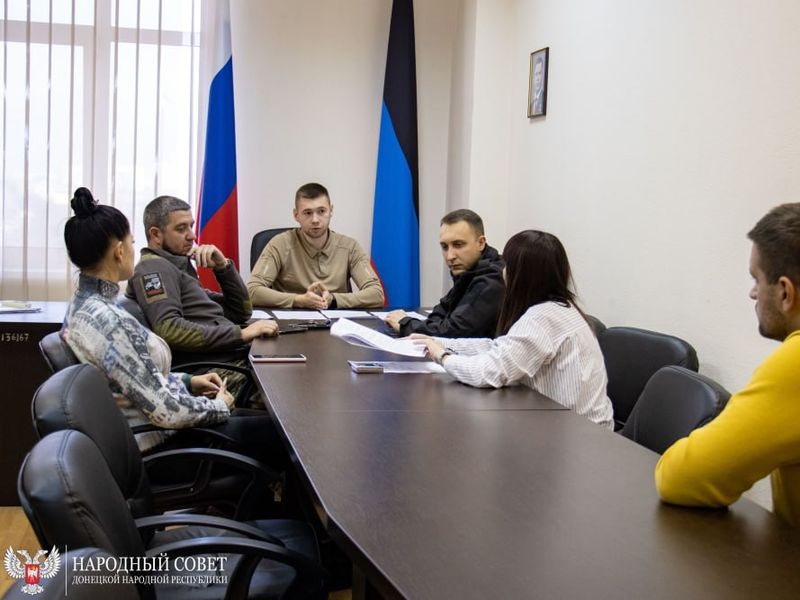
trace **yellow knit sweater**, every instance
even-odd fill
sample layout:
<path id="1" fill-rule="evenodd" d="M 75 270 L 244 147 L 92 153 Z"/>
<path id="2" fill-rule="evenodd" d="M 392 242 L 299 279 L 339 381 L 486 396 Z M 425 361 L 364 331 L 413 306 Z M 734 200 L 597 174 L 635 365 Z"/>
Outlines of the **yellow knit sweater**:
<path id="1" fill-rule="evenodd" d="M 770 474 L 775 512 L 794 526 L 800 526 L 800 331 L 794 331 L 756 370 L 747 386 L 732 397 L 726 407 L 716 419 L 677 442 L 664 453 L 656 467 L 655 476 L 657 488 L 663 500 L 670 503 L 692 506 L 726 506 L 734 502 L 758 480 Z"/>

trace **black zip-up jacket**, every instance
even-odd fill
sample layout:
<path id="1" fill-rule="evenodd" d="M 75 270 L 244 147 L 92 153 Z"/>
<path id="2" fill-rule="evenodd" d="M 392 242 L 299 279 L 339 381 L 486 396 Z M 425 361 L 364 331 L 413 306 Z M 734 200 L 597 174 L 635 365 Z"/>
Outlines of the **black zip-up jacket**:
<path id="1" fill-rule="evenodd" d="M 400 321 L 400 335 L 404 336 L 414 333 L 453 338 L 470 337 L 495 337 L 497 323 L 505 289 L 502 273 L 504 263 L 498 252 L 493 248 L 487 245 L 484 249 L 478 262 L 473 268 L 453 278 L 453 286 L 424 321 L 407 317 Z"/>

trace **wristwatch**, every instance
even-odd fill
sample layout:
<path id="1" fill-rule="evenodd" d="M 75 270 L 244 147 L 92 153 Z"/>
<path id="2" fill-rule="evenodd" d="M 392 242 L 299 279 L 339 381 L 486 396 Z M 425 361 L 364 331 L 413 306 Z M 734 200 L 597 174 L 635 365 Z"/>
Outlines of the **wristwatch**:
<path id="1" fill-rule="evenodd" d="M 441 353 L 437 362 L 439 365 L 443 365 L 444 358 L 447 356 L 456 354 L 449 348 L 444 348 L 443 352 Z"/>

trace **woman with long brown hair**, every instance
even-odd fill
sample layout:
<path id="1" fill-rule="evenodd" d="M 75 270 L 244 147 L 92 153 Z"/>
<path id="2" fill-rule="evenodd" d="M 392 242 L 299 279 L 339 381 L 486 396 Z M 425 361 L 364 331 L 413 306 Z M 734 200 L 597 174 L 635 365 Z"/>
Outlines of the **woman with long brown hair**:
<path id="1" fill-rule="evenodd" d="M 506 290 L 495 339 L 483 338 L 449 339 L 414 336 L 427 346 L 428 354 L 456 379 L 466 384 L 478 387 L 500 387 L 519 384 L 526 385 L 542 393 L 579 414 L 609 429 L 613 429 L 613 409 L 606 394 L 607 380 L 603 359 L 598 343 L 575 299 L 569 262 L 563 246 L 556 236 L 542 231 L 526 230 L 511 237 L 504 248 Z"/>

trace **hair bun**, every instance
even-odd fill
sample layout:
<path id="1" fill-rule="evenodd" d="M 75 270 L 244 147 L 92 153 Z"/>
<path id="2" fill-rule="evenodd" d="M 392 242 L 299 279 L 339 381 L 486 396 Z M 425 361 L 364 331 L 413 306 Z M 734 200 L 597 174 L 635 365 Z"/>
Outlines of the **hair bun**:
<path id="1" fill-rule="evenodd" d="M 84 218 L 92 215 L 97 209 L 97 203 L 92 194 L 91 191 L 84 187 L 81 187 L 75 190 L 73 198 L 71 200 L 71 206 L 76 216 L 80 218 Z"/>

